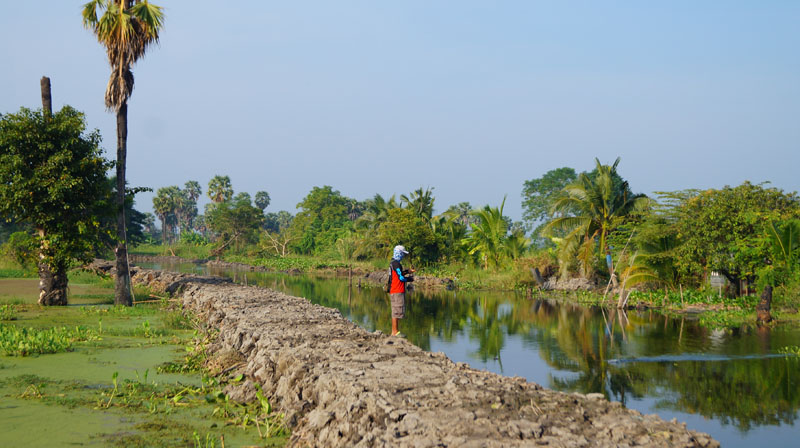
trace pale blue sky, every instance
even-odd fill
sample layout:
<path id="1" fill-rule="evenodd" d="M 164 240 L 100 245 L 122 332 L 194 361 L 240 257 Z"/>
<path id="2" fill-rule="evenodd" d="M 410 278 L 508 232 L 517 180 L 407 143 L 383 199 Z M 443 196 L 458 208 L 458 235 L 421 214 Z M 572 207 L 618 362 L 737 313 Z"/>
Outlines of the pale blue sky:
<path id="1" fill-rule="evenodd" d="M 268 191 L 273 199 L 268 211 L 293 209 L 313 186 L 329 185 L 358 200 L 434 186 L 438 212 L 459 201 L 497 205 L 508 194 L 506 213 L 516 219 L 521 217 L 520 195 L 523 182 L 562 166 L 591 170 L 595 156 L 608 163 L 621 156 L 620 172 L 637 192 L 716 187 L 766 181 L 786 190 L 797 191 L 800 155 L 800 2 L 794 1 L 388 1 L 253 1 L 209 2 L 160 0 L 168 15 L 161 43 L 135 67 L 136 85 L 129 107 L 128 179 L 133 186 L 160 187 L 197 179 L 204 187 L 214 174 L 230 175 L 235 191 Z M 115 154 L 114 116 L 104 111 L 103 96 L 109 71 L 103 50 L 80 22 L 81 0 L 3 2 L 0 29 L 0 112 L 14 112 L 21 106 L 40 107 L 39 77 L 51 76 L 55 107 L 68 104 L 86 112 L 91 127 L 100 128 L 110 158 Z M 150 212 L 152 195 L 139 195 L 136 208 Z"/>

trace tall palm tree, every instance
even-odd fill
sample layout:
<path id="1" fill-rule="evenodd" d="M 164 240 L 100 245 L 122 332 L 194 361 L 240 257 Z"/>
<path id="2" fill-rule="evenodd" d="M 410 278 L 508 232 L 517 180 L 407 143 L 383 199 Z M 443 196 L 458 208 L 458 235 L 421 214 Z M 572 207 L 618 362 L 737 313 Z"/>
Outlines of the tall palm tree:
<path id="1" fill-rule="evenodd" d="M 116 204 L 118 208 L 117 217 L 117 234 L 118 244 L 115 250 L 116 259 L 115 304 L 132 305 L 132 300 L 127 260 L 127 248 L 124 210 L 125 198 L 127 142 L 127 104 L 134 86 L 134 78 L 131 69 L 134 63 L 146 54 L 147 49 L 158 41 L 164 18 L 162 8 L 145 0 L 92 0 L 84 5 L 82 13 L 83 25 L 94 33 L 98 40 L 106 49 L 111 71 L 110 77 L 105 94 L 105 104 L 108 109 L 116 112 L 117 123 Z"/>
<path id="2" fill-rule="evenodd" d="M 229 176 L 222 176 L 216 175 L 209 181 L 207 193 L 209 198 L 215 203 L 220 203 L 231 199 L 233 195 L 233 190 Z"/>
<path id="3" fill-rule="evenodd" d="M 197 201 L 202 194 L 202 190 L 199 182 L 192 180 L 186 182 L 184 186 L 184 190 L 188 198 L 192 201 Z"/>
<path id="4" fill-rule="evenodd" d="M 590 241 L 599 240 L 599 249 L 601 253 L 610 254 L 610 250 L 606 243 L 608 235 L 618 220 L 634 211 L 641 211 L 650 206 L 650 200 L 645 194 L 633 194 L 627 182 L 615 172 L 621 158 L 617 158 L 613 165 L 604 165 L 597 159 L 594 173 L 581 173 L 576 182 L 566 186 L 551 207 L 551 214 L 559 215 L 546 224 L 543 233 L 550 234 L 559 230 L 568 232 L 567 239 L 581 236 L 585 244 Z"/>
<path id="5" fill-rule="evenodd" d="M 176 186 L 165 187 L 159 188 L 153 200 L 153 210 L 160 219 L 162 223 L 162 239 L 164 244 L 170 244 L 171 224 L 177 217 L 176 209 L 178 208 L 178 199 L 181 194 L 180 189 Z"/>

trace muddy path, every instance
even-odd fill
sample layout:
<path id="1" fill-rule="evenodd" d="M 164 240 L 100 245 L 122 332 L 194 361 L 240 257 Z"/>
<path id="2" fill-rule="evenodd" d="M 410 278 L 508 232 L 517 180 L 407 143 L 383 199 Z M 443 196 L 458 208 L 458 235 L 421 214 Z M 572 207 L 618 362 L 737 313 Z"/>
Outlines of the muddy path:
<path id="1" fill-rule="evenodd" d="M 236 285 L 224 279 L 133 268 L 133 282 L 178 296 L 185 306 L 200 316 L 219 336 L 209 350 L 221 358 L 238 360 L 229 374 L 243 373 L 247 379 L 244 386 L 227 390 L 234 399 L 246 400 L 255 396 L 254 382 L 260 385 L 273 404 L 285 414 L 292 431 L 291 446 L 323 446 L 494 447 L 547 445 L 565 447 L 601 446 L 716 447 L 720 445 L 708 435 L 687 429 L 683 423 L 665 421 L 655 415 L 645 415 L 604 399 L 600 394 L 568 394 L 545 389 L 521 378 L 509 378 L 451 362 L 444 354 L 426 352 L 402 339 L 369 332 L 344 319 L 338 311 L 313 304 L 304 299 L 263 288 Z"/>

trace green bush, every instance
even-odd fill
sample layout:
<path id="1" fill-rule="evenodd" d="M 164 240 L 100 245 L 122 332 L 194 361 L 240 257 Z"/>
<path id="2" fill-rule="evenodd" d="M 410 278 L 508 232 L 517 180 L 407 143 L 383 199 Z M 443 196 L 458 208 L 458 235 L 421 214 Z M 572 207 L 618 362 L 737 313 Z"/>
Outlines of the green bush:
<path id="1" fill-rule="evenodd" d="M 28 233 L 19 231 L 11 234 L 8 241 L 3 245 L 2 250 L 3 254 L 11 259 L 20 267 L 26 270 L 33 269 L 36 265 L 38 252 L 36 239 Z"/>

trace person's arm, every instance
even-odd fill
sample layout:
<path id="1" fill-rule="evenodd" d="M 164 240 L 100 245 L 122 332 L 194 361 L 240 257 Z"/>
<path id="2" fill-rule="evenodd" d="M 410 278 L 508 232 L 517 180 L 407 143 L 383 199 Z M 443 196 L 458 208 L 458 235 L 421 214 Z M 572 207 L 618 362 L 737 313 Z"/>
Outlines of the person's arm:
<path id="1" fill-rule="evenodd" d="M 402 271 L 400 267 L 394 268 L 399 280 L 402 282 L 407 282 L 408 280 L 408 278 L 404 276 Z"/>

